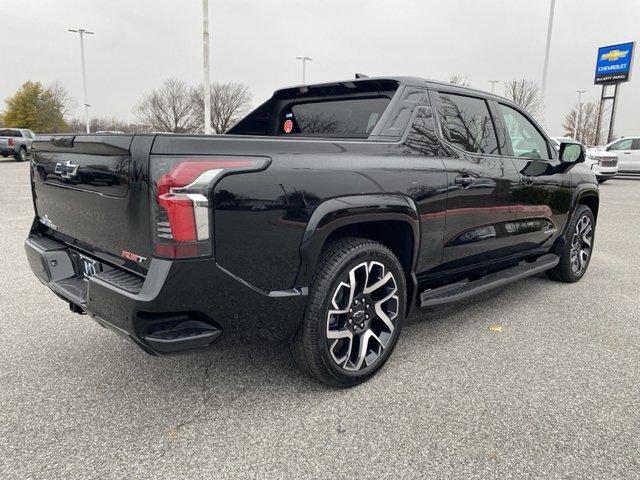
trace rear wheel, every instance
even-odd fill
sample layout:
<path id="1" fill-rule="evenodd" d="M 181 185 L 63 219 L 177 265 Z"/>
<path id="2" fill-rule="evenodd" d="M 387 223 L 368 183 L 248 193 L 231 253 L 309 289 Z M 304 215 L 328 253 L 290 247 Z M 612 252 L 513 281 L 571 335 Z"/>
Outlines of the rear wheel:
<path id="1" fill-rule="evenodd" d="M 18 152 L 16 153 L 15 158 L 17 161 L 21 162 L 25 162 L 27 159 L 28 158 L 26 149 L 24 148 L 20 148 Z"/>
<path id="2" fill-rule="evenodd" d="M 566 243 L 562 251 L 559 264 L 551 270 L 547 271 L 547 275 L 553 279 L 569 283 L 575 282 L 581 279 L 586 272 L 590 262 L 593 246 L 595 229 L 595 220 L 592 211 L 585 205 L 578 205 L 568 230 Z"/>
<path id="3" fill-rule="evenodd" d="M 311 285 L 304 318 L 290 348 L 296 363 L 311 376 L 328 385 L 340 387 L 351 387 L 363 382 L 375 374 L 387 360 L 395 346 L 402 327 L 406 302 L 406 284 L 403 269 L 396 257 L 387 247 L 375 241 L 359 238 L 345 238 L 329 246 L 324 252 Z"/>

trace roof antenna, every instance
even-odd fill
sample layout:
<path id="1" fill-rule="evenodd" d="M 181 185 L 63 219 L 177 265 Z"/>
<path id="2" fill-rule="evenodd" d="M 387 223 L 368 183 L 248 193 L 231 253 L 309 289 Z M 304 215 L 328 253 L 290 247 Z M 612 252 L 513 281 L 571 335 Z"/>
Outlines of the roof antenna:
<path id="1" fill-rule="evenodd" d="M 358 79 L 365 78 L 369 78 L 369 76 L 365 74 L 359 73 L 355 73 L 355 78 Z"/>

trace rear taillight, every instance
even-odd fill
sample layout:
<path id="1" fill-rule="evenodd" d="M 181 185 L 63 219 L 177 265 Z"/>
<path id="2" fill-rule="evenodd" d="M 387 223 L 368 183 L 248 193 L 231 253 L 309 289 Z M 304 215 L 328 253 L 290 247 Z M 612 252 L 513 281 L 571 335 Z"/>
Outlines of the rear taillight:
<path id="1" fill-rule="evenodd" d="M 224 176 L 233 173 L 262 170 L 268 165 L 269 159 L 261 157 L 240 158 L 236 157 L 197 157 L 151 156 L 151 173 L 153 184 L 154 249 L 156 256 L 171 258 L 183 258 L 212 255 L 211 229 L 210 220 L 212 213 L 209 208 L 213 185 Z"/>
<path id="2" fill-rule="evenodd" d="M 15 144 L 14 138 L 10 137 L 8 139 L 8 145 L 9 147 L 13 147 Z"/>

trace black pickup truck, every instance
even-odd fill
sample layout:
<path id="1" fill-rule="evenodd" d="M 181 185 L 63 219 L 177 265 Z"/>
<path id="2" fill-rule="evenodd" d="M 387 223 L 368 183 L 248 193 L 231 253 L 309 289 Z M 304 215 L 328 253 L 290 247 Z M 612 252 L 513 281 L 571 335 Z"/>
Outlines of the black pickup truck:
<path id="1" fill-rule="evenodd" d="M 503 98 L 466 88 L 415 78 L 397 77 L 362 79 L 281 89 L 224 135 L 40 135 L 33 144 L 31 179 L 35 216 L 25 247 L 30 266 L 39 279 L 78 313 L 84 313 L 155 355 L 208 347 L 222 335 L 250 335 L 262 339 L 286 339 L 298 364 L 316 378 L 331 385 L 351 386 L 368 379 L 385 363 L 397 342 L 404 318 L 416 310 L 454 301 L 544 271 L 553 279 L 573 283 L 585 274 L 592 252 L 599 200 L 596 178 L 583 164 L 583 146 L 563 142 L 558 151 L 535 121 L 522 109 Z"/>

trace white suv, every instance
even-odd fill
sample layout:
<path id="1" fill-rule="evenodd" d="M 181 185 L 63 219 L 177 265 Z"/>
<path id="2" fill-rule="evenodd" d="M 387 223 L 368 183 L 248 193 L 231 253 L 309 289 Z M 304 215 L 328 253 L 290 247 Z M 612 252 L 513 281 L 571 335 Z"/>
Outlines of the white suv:
<path id="1" fill-rule="evenodd" d="M 618 161 L 618 166 L 620 173 L 631 173 L 640 174 L 640 137 L 626 137 L 614 141 L 608 144 L 603 149 L 609 153 L 616 154 Z"/>

